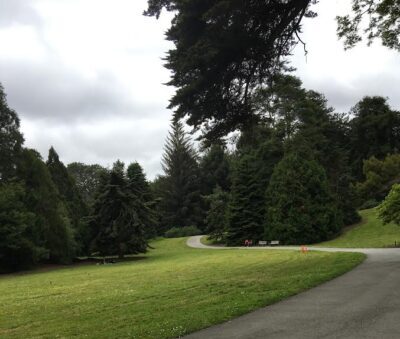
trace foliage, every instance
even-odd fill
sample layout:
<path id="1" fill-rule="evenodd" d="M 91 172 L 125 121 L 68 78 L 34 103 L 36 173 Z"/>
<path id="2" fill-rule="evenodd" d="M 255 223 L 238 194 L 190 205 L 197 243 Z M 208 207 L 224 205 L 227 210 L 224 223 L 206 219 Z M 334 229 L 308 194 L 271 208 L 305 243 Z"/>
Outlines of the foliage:
<path id="1" fill-rule="evenodd" d="M 383 45 L 392 49 L 400 50 L 400 13 L 398 0 L 352 0 L 352 7 L 353 15 L 337 16 L 338 26 L 338 34 L 339 38 L 344 38 L 344 44 L 346 49 L 353 47 L 363 39 L 361 34 L 365 34 L 369 45 L 376 39 L 380 39 Z M 369 19 L 366 27 L 362 29 L 363 24 L 365 19 Z"/>
<path id="2" fill-rule="evenodd" d="M 189 225 L 201 226 L 203 219 L 201 214 L 200 195 L 200 175 L 197 160 L 197 155 L 189 139 L 184 131 L 183 126 L 180 122 L 173 122 L 172 128 L 167 139 L 162 160 L 162 166 L 165 173 L 161 187 L 160 185 L 162 203 L 161 207 L 163 215 L 163 223 L 167 228 L 176 227 L 183 227 Z"/>
<path id="3" fill-rule="evenodd" d="M 5 181 L 14 177 L 22 144 L 23 142 L 23 137 L 19 130 L 20 122 L 16 112 L 9 108 L 3 88 L 0 83 L 0 182 Z"/>
<path id="4" fill-rule="evenodd" d="M 394 184 L 385 200 L 379 205 L 378 210 L 380 219 L 386 224 L 392 222 L 400 226 L 400 184 Z"/>
<path id="5" fill-rule="evenodd" d="M 195 226 L 187 226 L 183 227 L 179 227 L 181 228 L 174 227 L 165 232 L 165 237 L 168 238 L 175 238 L 192 236 L 199 235 L 201 234 L 201 230 L 200 230 Z"/>
<path id="6" fill-rule="evenodd" d="M 49 151 L 48 159 L 46 163 L 50 173 L 53 182 L 57 188 L 60 195 L 60 199 L 64 204 L 67 210 L 69 220 L 74 231 L 78 247 L 81 254 L 85 253 L 88 246 L 87 241 L 87 226 L 83 218 L 88 215 L 88 208 L 81 197 L 78 191 L 73 178 L 72 178 L 67 169 L 60 160 L 58 155 L 52 146 Z"/>
<path id="7" fill-rule="evenodd" d="M 215 139 L 237 129 L 241 129 L 257 119 L 252 97 L 256 90 L 264 86 L 278 69 L 284 68 L 283 58 L 290 55 L 293 48 L 300 39 L 298 35 L 301 30 L 301 20 L 306 16 L 311 17 L 316 15 L 309 8 L 311 4 L 317 2 L 312 0 L 266 1 L 233 1 L 223 0 L 211 1 L 197 0 L 193 1 L 179 0 L 149 0 L 146 15 L 159 17 L 163 8 L 176 14 L 165 37 L 174 43 L 175 49 L 168 51 L 166 67 L 172 71 L 172 79 L 168 84 L 178 89 L 170 102 L 170 108 L 175 108 L 175 119 L 188 118 L 187 123 L 195 128 L 205 127 L 206 137 Z"/>
<path id="8" fill-rule="evenodd" d="M 69 263 L 75 254 L 76 246 L 73 232 L 66 208 L 53 181 L 46 165 L 42 160 L 39 154 L 35 150 L 24 149 L 18 175 L 24 183 L 26 192 L 25 197 L 25 203 L 28 210 L 35 215 L 33 226 L 29 233 L 29 238 L 36 246 L 48 249 L 49 253 L 49 261 L 57 263 Z"/>
<path id="9" fill-rule="evenodd" d="M 367 201 L 374 201 L 378 202 L 383 200 L 390 190 L 393 184 L 400 182 L 400 154 L 389 155 L 382 160 L 379 160 L 373 156 L 369 159 L 364 161 L 363 172 L 365 179 L 363 182 L 356 183 L 355 187 L 358 197 L 360 205 L 365 203 Z"/>
<path id="10" fill-rule="evenodd" d="M 75 162 L 67 165 L 69 175 L 74 179 L 77 190 L 87 206 L 91 206 L 94 202 L 96 193 L 100 182 L 101 175 L 105 174 L 108 171 L 103 167 L 97 164 L 89 165 L 77 162 Z"/>
<path id="11" fill-rule="evenodd" d="M 333 253 L 309 252 L 306 257 L 296 251 L 275 251 L 195 250 L 186 247 L 186 239 L 165 239 L 150 243 L 155 250 L 149 252 L 146 259 L 111 265 L 87 265 L 20 276 L 7 276 L 0 278 L 0 301 L 3 311 L 13 315 L 1 317 L 0 336 L 6 338 L 44 337 L 137 338 L 145 339 L 156 338 L 161 339 L 181 337 L 185 334 L 228 320 L 299 293 L 340 275 L 353 268 L 365 258 L 361 253 Z"/>
<path id="12" fill-rule="evenodd" d="M 37 247 L 33 242 L 28 239 L 27 234 L 31 230 L 35 215 L 28 211 L 24 203 L 25 192 L 22 183 L 10 183 L 8 184 L 0 184 L 0 272 L 16 270 L 29 267 L 38 262 L 46 253 L 46 249 Z"/>
<path id="13" fill-rule="evenodd" d="M 220 186 L 217 186 L 214 190 L 212 194 L 206 196 L 206 199 L 209 204 L 209 208 L 207 212 L 205 221 L 207 234 L 208 234 L 210 239 L 219 241 L 223 240 L 228 224 L 228 211 L 229 201 L 230 197 L 228 193 L 222 190 Z"/>
<path id="14" fill-rule="evenodd" d="M 278 240 L 286 244 L 301 244 L 318 242 L 331 238 L 339 233 L 342 227 L 342 219 L 329 189 L 329 185 L 323 167 L 314 160 L 310 159 L 310 152 L 288 153 L 275 168 L 266 193 L 267 198 L 265 230 L 265 240 Z"/>
<path id="15" fill-rule="evenodd" d="M 117 161 L 114 165 L 108 177 L 99 188 L 99 194 L 94 204 L 93 211 L 90 222 L 94 234 L 93 249 L 103 255 L 117 255 L 121 258 L 127 254 L 134 254 L 146 252 L 147 246 L 147 242 L 145 238 L 145 227 L 144 220 L 140 219 L 141 213 L 139 212 L 143 207 L 143 203 L 137 195 L 129 188 L 123 163 Z"/>
<path id="16" fill-rule="evenodd" d="M 382 159 L 389 154 L 397 153 L 400 149 L 400 112 L 395 111 L 390 108 L 387 102 L 387 98 L 375 96 L 373 97 L 365 97 L 353 107 L 351 112 L 354 117 L 350 123 L 351 127 L 351 155 L 353 172 L 357 179 L 362 179 L 362 172 L 363 160 L 374 156 L 378 159 Z"/>
<path id="17" fill-rule="evenodd" d="M 265 187 L 262 187 L 257 180 L 258 168 L 256 159 L 254 155 L 248 154 L 240 158 L 237 162 L 233 175 L 233 181 L 228 216 L 229 223 L 226 237 L 228 245 L 243 245 L 245 239 L 259 240 L 262 235 L 265 205 L 264 198 Z"/>

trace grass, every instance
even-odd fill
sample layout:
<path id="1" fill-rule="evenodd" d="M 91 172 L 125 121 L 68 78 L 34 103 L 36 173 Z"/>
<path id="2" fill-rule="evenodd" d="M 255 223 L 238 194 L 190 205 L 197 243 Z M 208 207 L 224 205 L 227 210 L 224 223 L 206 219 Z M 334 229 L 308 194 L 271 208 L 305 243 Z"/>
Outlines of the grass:
<path id="1" fill-rule="evenodd" d="M 337 238 L 333 240 L 319 244 L 318 246 L 330 247 L 355 248 L 376 248 L 393 247 L 395 242 L 400 243 L 400 227 L 394 224 L 390 224 L 384 225 L 378 218 L 376 209 L 361 210 L 362 222 L 345 230 L 343 234 Z"/>
<path id="2" fill-rule="evenodd" d="M 53 271 L 4 276 L 0 277 L 0 338 L 53 338 L 57 337 L 116 338 L 173 338 L 229 319 L 303 291 L 344 273 L 359 264 L 364 258 L 363 254 L 311 252 L 305 255 L 295 251 L 198 250 L 186 247 L 184 238 L 155 241 L 152 245 L 156 248 L 147 254 L 147 259 L 110 265 L 96 265 L 72 267 Z"/>

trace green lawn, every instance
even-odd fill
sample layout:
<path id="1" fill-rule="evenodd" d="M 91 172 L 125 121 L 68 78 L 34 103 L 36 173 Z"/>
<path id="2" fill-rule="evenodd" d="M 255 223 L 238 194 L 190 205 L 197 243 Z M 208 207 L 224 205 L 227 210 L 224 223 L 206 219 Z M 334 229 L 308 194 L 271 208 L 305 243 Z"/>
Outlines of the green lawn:
<path id="1" fill-rule="evenodd" d="M 147 255 L 147 259 L 111 265 L 95 265 L 66 268 L 54 271 L 4 276 L 0 278 L 0 338 L 28 338 L 37 337 L 46 338 L 65 337 L 110 338 L 171 338 L 215 324 L 277 301 L 324 282 L 349 270 L 361 262 L 365 256 L 354 253 L 330 253 L 316 252 L 304 254 L 294 251 L 199 250 L 186 247 L 186 239 L 158 240 L 152 244 L 155 248 Z"/>
<path id="2" fill-rule="evenodd" d="M 358 248 L 372 248 L 393 247 L 395 242 L 400 243 L 400 227 L 393 224 L 384 225 L 378 218 L 376 209 L 362 210 L 360 213 L 363 218 L 361 223 L 351 227 L 339 237 L 331 241 L 318 244 L 318 246 L 333 247 L 340 247 L 347 248 L 351 247 Z"/>

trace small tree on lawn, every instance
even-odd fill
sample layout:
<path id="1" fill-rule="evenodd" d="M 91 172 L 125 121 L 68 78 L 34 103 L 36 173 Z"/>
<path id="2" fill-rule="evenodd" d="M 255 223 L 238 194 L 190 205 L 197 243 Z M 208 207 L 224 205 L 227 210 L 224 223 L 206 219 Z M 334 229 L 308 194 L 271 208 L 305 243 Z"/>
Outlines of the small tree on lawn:
<path id="1" fill-rule="evenodd" d="M 94 212 L 91 221 L 91 225 L 95 232 L 95 236 L 93 244 L 93 248 L 98 251 L 101 255 L 117 255 L 121 258 L 127 254 L 134 254 L 146 252 L 147 246 L 143 223 L 138 212 L 141 207 L 138 197 L 129 190 L 126 176 L 124 170 L 124 164 L 118 161 L 110 172 L 108 180 L 104 182 L 99 194 L 94 205 Z"/>
<path id="2" fill-rule="evenodd" d="M 265 235 L 266 239 L 279 240 L 287 244 L 303 244 L 319 242 L 333 237 L 341 230 L 342 224 L 341 216 L 329 190 L 329 185 L 323 167 L 303 153 L 288 153 L 275 168 L 268 188 L 266 193 L 267 201 Z"/>
<path id="3" fill-rule="evenodd" d="M 386 198 L 378 208 L 379 217 L 385 224 L 392 222 L 400 226 L 400 184 L 394 184 L 391 190 Z"/>
<path id="4" fill-rule="evenodd" d="M 220 241 L 224 239 L 224 235 L 227 227 L 227 215 L 229 199 L 229 193 L 222 190 L 220 186 L 217 186 L 214 190 L 212 194 L 207 196 L 206 199 L 208 201 L 209 205 L 205 222 L 206 222 L 207 232 L 210 238 L 215 240 Z"/>

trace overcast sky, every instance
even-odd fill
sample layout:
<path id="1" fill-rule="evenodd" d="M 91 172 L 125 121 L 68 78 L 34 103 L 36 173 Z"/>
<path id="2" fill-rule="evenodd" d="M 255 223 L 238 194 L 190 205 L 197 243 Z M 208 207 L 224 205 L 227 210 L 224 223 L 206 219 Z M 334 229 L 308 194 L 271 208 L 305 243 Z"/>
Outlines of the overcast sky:
<path id="1" fill-rule="evenodd" d="M 53 145 L 65 163 L 76 161 L 110 165 L 118 158 L 128 163 L 137 159 L 143 166 L 150 179 L 161 172 L 160 160 L 163 146 L 168 131 L 171 114 L 166 108 L 173 90 L 162 84 L 168 81 L 169 73 L 163 67 L 162 57 L 171 46 L 164 39 L 164 33 L 169 25 L 170 15 L 163 15 L 159 21 L 141 15 L 146 6 L 146 0 L 0 0 L 0 82 L 4 85 L 8 98 L 9 105 L 19 113 L 27 146 L 37 149 L 46 157 L 48 148 Z M 335 16 L 346 11 L 349 0 L 322 0 L 314 9 L 319 13 L 319 18 L 305 21 L 303 38 L 307 43 L 308 55 L 306 59 L 301 47 L 296 50 L 292 64 L 298 68 L 297 75 L 303 80 L 305 87 L 324 93 L 332 106 L 339 111 L 346 111 L 365 95 L 382 95 L 390 98 L 390 104 L 400 110 L 400 54 L 386 49 L 376 44 L 371 47 L 360 46 L 344 53 L 341 42 L 337 42 Z"/>

